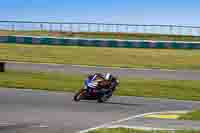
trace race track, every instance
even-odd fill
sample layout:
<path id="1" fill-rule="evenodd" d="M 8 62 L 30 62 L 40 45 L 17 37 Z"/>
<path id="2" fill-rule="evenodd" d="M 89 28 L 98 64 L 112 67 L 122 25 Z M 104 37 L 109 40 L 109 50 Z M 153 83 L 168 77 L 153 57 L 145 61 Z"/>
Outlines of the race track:
<path id="1" fill-rule="evenodd" d="M 169 100 L 138 98 L 140 97 L 114 97 L 107 103 L 103 104 L 99 104 L 94 101 L 84 101 L 76 103 L 72 99 L 73 93 L 60 93 L 40 91 L 24 90 L 9 89 L 5 88 L 0 88 L 0 133 L 68 133 L 73 133 L 90 128 L 103 125 L 103 124 L 108 123 L 105 125 L 125 125 L 141 127 L 142 126 L 148 127 L 163 128 L 179 128 L 200 128 L 200 122 L 182 121 L 166 120 L 152 119 L 148 119 L 140 117 L 134 117 L 144 113 L 145 113 L 175 110 L 190 110 L 193 108 L 197 108 L 200 106 L 200 102 L 184 101 Z"/>
<path id="2" fill-rule="evenodd" d="M 200 71 L 182 70 L 169 70 L 149 69 L 141 69 L 123 68 L 119 68 L 99 67 L 93 67 L 74 65 L 52 64 L 45 64 L 21 63 L 11 62 L 7 62 L 5 66 L 6 69 L 10 70 L 25 71 L 44 72 L 59 72 L 69 74 L 89 74 L 93 73 L 98 72 L 104 73 L 109 72 L 120 77 L 132 77 L 139 78 L 162 79 L 181 80 L 200 80 Z"/>
<path id="3" fill-rule="evenodd" d="M 73 93 L 60 93 L 40 91 L 10 89 L 4 88 L 0 88 L 0 133 L 17 133 L 15 132 L 24 133 L 84 133 L 89 129 L 93 128 L 119 126 L 127 126 L 141 128 L 157 128 L 178 129 L 189 128 L 200 129 L 200 122 L 156 119 L 148 119 L 143 117 L 144 113 L 184 110 L 190 110 L 200 107 L 200 102 L 188 101 L 182 101 L 158 99 L 131 97 L 114 97 L 108 102 L 103 104 L 99 104 L 95 101 L 82 101 L 77 103 L 72 101 Z M 6 62 L 6 70 L 16 70 L 40 72 L 60 72 L 70 74 L 86 74 L 98 72 L 110 72 L 118 76 L 126 77 L 147 78 L 169 79 L 174 80 L 200 80 L 200 71 L 195 71 L 179 70 L 179 71 L 151 69 L 142 70 L 142 69 L 117 68 L 97 67 L 87 67 L 72 65 L 46 64 L 18 63 L 12 62 Z"/>

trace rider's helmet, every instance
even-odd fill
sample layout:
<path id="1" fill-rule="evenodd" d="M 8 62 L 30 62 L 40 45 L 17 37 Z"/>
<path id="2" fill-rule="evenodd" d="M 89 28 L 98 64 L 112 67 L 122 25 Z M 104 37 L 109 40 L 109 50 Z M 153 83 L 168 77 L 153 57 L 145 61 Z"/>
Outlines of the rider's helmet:
<path id="1" fill-rule="evenodd" d="M 111 80 L 112 79 L 112 75 L 110 73 L 106 73 L 105 78 L 105 80 Z"/>

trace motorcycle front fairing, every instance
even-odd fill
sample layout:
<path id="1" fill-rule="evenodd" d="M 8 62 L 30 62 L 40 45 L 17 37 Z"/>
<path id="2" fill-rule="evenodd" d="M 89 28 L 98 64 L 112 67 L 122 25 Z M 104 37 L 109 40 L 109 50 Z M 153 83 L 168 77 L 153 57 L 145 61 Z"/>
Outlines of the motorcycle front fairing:
<path id="1" fill-rule="evenodd" d="M 87 91 L 87 96 L 90 97 L 97 97 L 99 92 L 98 88 L 97 90 L 98 82 L 96 82 L 93 80 L 87 79 L 86 81 L 85 79 L 85 84 L 84 89 L 88 90 Z"/>

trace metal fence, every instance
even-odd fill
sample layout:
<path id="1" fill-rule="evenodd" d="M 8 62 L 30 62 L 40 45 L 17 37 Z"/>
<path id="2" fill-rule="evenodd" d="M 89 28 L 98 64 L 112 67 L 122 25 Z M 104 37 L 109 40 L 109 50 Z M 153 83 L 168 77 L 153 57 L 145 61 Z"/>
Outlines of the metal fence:
<path id="1" fill-rule="evenodd" d="M 185 35 L 200 36 L 200 27 L 188 26 L 167 25 L 145 25 L 125 24 L 116 24 L 96 23 L 69 23 L 49 22 L 41 22 L 21 21 L 0 21 L 0 30 L 20 31 L 48 31 L 53 32 L 51 31 L 66 32 L 99 32 L 126 33 L 147 33 L 160 34 L 179 35 Z"/>

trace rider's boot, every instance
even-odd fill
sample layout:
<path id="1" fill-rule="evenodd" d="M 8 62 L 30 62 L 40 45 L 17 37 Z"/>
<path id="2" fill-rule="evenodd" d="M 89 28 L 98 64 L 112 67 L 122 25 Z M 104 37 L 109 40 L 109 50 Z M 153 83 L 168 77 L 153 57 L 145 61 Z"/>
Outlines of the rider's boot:
<path id="1" fill-rule="evenodd" d="M 111 97 L 113 93 L 111 89 L 106 93 L 106 97 L 109 98 Z"/>

